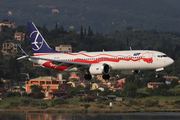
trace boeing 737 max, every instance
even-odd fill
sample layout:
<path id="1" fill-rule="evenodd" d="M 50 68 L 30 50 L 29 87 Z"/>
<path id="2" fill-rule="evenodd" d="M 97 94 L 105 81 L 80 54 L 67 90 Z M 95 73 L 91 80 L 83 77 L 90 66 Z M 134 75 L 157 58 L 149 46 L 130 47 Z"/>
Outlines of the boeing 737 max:
<path id="1" fill-rule="evenodd" d="M 150 70 L 155 69 L 153 70 L 159 71 L 164 70 L 164 68 L 170 65 L 175 61 L 169 57 L 165 54 L 161 52 L 149 50 L 141 50 L 119 51 L 115 51 L 106 52 L 104 51 L 100 52 L 96 52 L 74 53 L 61 53 L 50 48 L 36 27 L 33 22 L 29 22 L 27 23 L 31 40 L 32 47 L 34 54 L 34 56 L 29 56 L 19 47 L 20 48 L 23 55 L 22 57 L 18 58 L 18 60 L 24 58 L 29 58 L 29 60 L 33 62 L 49 68 L 58 70 L 63 71 L 80 71 L 85 72 L 85 79 L 91 79 L 91 75 L 94 74 L 103 74 L 103 78 L 105 79 L 109 79 L 109 76 L 110 70 L 121 70 L 122 72 L 133 71 L 135 72 L 141 70 Z"/>

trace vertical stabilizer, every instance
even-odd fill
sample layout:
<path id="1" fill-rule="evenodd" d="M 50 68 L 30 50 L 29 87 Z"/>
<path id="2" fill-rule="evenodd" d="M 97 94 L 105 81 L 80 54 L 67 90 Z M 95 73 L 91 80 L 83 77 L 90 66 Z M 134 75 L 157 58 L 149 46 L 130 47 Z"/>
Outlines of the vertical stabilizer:
<path id="1" fill-rule="evenodd" d="M 28 27 L 31 40 L 32 47 L 34 54 L 35 55 L 39 55 L 53 53 L 59 53 L 59 52 L 52 49 L 51 49 L 42 36 L 36 27 L 33 22 L 29 22 L 27 23 Z"/>

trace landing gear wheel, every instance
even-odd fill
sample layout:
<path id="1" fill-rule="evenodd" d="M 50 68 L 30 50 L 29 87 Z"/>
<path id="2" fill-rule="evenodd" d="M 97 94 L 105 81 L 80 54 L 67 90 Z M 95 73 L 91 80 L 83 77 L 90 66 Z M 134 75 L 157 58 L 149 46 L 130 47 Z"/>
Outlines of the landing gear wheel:
<path id="1" fill-rule="evenodd" d="M 84 78 L 87 80 L 91 80 L 92 79 L 92 75 L 88 74 L 85 74 Z"/>
<path id="2" fill-rule="evenodd" d="M 157 72 L 155 77 L 158 78 L 159 78 L 159 74 Z"/>
<path id="3" fill-rule="evenodd" d="M 105 80 L 110 78 L 110 76 L 111 75 L 107 74 L 102 76 L 104 78 L 102 79 L 106 79 Z"/>

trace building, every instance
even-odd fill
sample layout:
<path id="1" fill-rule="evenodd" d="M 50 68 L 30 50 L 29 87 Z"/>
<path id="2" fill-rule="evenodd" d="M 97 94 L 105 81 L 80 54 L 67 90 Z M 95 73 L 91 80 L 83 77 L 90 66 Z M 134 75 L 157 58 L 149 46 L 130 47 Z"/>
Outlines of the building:
<path id="1" fill-rule="evenodd" d="M 125 84 L 125 80 L 127 79 L 123 78 L 119 80 L 117 80 L 119 84 L 120 83 Z"/>
<path id="2" fill-rule="evenodd" d="M 50 89 L 47 93 L 46 91 L 45 97 L 49 99 L 57 98 L 58 97 L 62 99 L 68 99 L 68 92 L 61 88 L 59 89 Z"/>
<path id="3" fill-rule="evenodd" d="M 51 89 L 61 89 L 61 88 L 65 90 L 67 92 L 69 92 L 71 89 L 71 84 L 64 83 L 62 84 L 61 80 L 59 80 L 56 78 L 51 76 L 48 76 L 44 77 L 40 77 L 32 79 L 28 81 L 26 81 L 26 92 L 31 92 L 31 85 L 37 85 L 42 86 L 42 87 L 45 91 L 46 92 L 47 92 Z"/>
<path id="4" fill-rule="evenodd" d="M 71 81 L 67 83 L 72 85 L 70 86 L 72 87 L 78 87 L 76 86 L 81 85 L 81 82 L 77 81 Z"/>
<path id="5" fill-rule="evenodd" d="M 10 28 L 16 28 L 16 24 L 14 22 L 4 21 L 5 22 L 1 22 L 0 25 L 1 26 L 8 26 Z"/>
<path id="6" fill-rule="evenodd" d="M 147 82 L 147 87 L 150 88 L 156 88 L 161 84 L 165 84 L 161 82 L 149 82 L 148 84 Z"/>
<path id="7" fill-rule="evenodd" d="M 55 50 L 63 53 L 72 53 L 72 46 L 70 45 L 59 45 L 61 46 L 57 46 L 56 45 Z M 33 67 L 41 67 L 41 65 L 33 63 Z"/>
<path id="8" fill-rule="evenodd" d="M 102 76 L 104 75 L 97 75 L 97 80 L 101 80 L 99 81 L 104 82 L 107 80 L 104 80 Z"/>
<path id="9" fill-rule="evenodd" d="M 17 30 L 14 35 L 14 39 L 15 39 L 19 41 L 23 41 L 25 37 L 25 33 L 21 32 L 17 32 Z"/>
<path id="10" fill-rule="evenodd" d="M 0 88 L 0 100 L 1 100 L 7 97 L 7 90 L 5 88 L 1 87 Z"/>
<path id="11" fill-rule="evenodd" d="M 38 67 L 42 67 L 40 64 L 34 63 L 33 64 L 33 68 Z"/>
<path id="12" fill-rule="evenodd" d="M 168 76 L 163 76 L 164 79 L 165 77 L 166 81 L 170 82 L 174 79 L 178 80 L 179 82 L 179 78 L 175 76 L 170 76 L 166 75 Z"/>
<path id="13" fill-rule="evenodd" d="M 71 72 L 70 75 L 69 79 L 70 81 L 77 80 L 81 82 L 83 82 L 85 80 L 83 74 L 79 72 Z"/>
<path id="14" fill-rule="evenodd" d="M 110 78 L 107 80 L 103 79 L 103 75 L 97 75 L 97 80 L 99 80 L 104 83 L 104 82 L 109 81 L 115 81 L 116 79 L 114 76 L 113 78 L 110 74 Z"/>
<path id="15" fill-rule="evenodd" d="M 99 88 L 103 86 L 103 84 L 101 83 L 93 83 L 92 86 L 91 90 L 94 90 Z"/>
<path id="16" fill-rule="evenodd" d="M 71 81 L 67 83 L 72 85 L 70 86 L 72 87 L 78 87 L 76 86 L 80 85 L 84 87 L 91 87 L 91 83 L 88 81 L 86 80 L 82 82 L 80 81 Z"/>
<path id="17" fill-rule="evenodd" d="M 72 46 L 70 45 L 59 45 L 61 46 L 57 46 L 56 45 L 55 50 L 63 53 L 72 53 Z"/>
<path id="18" fill-rule="evenodd" d="M 109 88 L 114 88 L 114 86 L 116 86 L 118 82 L 116 81 L 105 81 L 107 82 L 103 82 L 103 86 L 105 86 Z"/>
<path id="19" fill-rule="evenodd" d="M 9 43 L 3 43 L 3 47 L 2 51 L 4 54 L 13 53 L 18 51 L 18 45 L 21 46 L 20 44 L 16 44 L 11 42 Z"/>

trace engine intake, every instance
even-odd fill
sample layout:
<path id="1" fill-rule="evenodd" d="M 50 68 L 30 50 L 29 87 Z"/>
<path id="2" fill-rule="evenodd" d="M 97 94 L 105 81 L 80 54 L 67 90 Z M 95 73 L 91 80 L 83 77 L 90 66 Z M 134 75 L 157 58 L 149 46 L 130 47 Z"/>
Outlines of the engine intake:
<path id="1" fill-rule="evenodd" d="M 110 66 L 104 63 L 99 63 L 97 64 L 91 64 L 90 68 L 89 69 L 90 74 L 109 74 L 110 70 Z"/>

